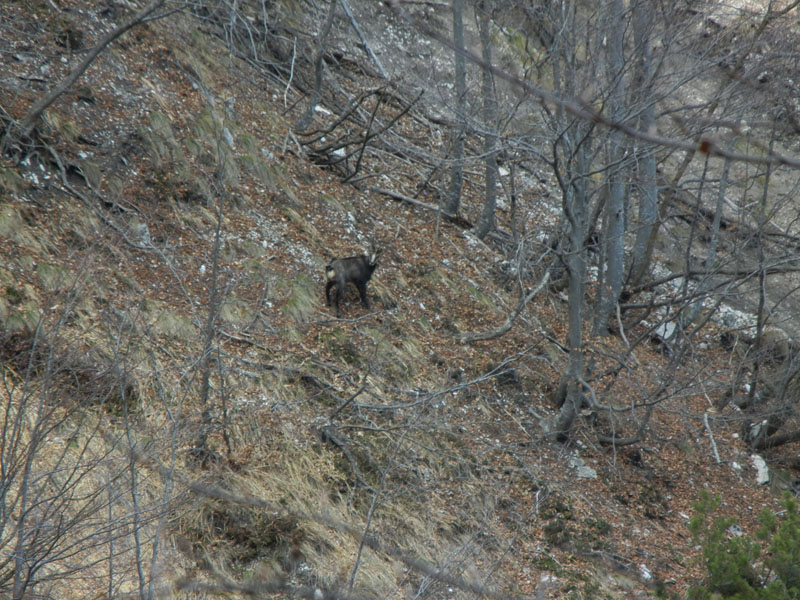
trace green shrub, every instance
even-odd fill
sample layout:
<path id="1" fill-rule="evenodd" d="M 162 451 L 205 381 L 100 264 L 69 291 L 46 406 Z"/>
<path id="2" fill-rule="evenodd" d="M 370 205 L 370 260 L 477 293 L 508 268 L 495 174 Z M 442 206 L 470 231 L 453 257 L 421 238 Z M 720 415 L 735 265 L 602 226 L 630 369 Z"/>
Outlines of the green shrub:
<path id="1" fill-rule="evenodd" d="M 767 509 L 758 516 L 760 525 L 754 537 L 744 534 L 738 537 L 729 531 L 737 522 L 734 517 L 713 516 L 720 504 L 719 496 L 713 497 L 704 490 L 699 501 L 694 505 L 695 513 L 689 523 L 689 528 L 695 540 L 701 544 L 702 552 L 701 558 L 706 575 L 702 584 L 692 587 L 689 592 L 690 600 L 705 600 L 713 598 L 737 600 L 800 600 L 800 515 L 797 508 L 797 501 L 789 494 L 785 494 L 782 500 L 784 509 L 780 518 Z M 762 544 L 766 550 L 762 556 Z"/>

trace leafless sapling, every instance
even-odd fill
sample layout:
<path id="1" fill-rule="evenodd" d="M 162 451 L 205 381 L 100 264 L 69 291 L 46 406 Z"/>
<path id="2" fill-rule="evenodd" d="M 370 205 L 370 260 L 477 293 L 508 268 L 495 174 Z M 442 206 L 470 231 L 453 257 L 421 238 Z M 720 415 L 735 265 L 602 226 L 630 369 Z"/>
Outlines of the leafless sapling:
<path id="1" fill-rule="evenodd" d="M 336 316 L 341 317 L 339 302 L 347 283 L 353 283 L 359 291 L 362 305 L 368 309 L 367 285 L 378 263 L 378 259 L 382 251 L 371 244 L 368 254 L 351 257 L 334 259 L 325 268 L 326 281 L 326 297 L 327 305 L 331 307 L 331 288 L 336 287 L 335 298 Z"/>

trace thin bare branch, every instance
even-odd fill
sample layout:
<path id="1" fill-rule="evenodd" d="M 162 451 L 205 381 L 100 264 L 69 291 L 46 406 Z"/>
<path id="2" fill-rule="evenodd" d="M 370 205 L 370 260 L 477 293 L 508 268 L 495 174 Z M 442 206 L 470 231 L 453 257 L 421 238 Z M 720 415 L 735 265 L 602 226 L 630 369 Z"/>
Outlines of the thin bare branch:
<path id="1" fill-rule="evenodd" d="M 165 0 L 152 0 L 149 4 L 139 11 L 129 20 L 122 25 L 108 33 L 89 51 L 84 59 L 60 82 L 31 106 L 28 112 L 18 124 L 23 137 L 29 137 L 43 112 L 80 77 L 97 57 L 108 45 L 131 29 L 142 23 L 164 4 Z"/>
<path id="2" fill-rule="evenodd" d="M 740 153 L 724 148 L 722 142 L 709 135 L 702 135 L 693 140 L 684 140 L 663 136 L 654 131 L 645 131 L 622 121 L 618 121 L 594 108 L 587 102 L 571 97 L 563 97 L 556 93 L 522 80 L 502 69 L 486 63 L 479 57 L 468 50 L 462 50 L 464 57 L 478 67 L 490 71 L 495 77 L 505 81 L 535 98 L 543 105 L 558 108 L 575 117 L 589 123 L 600 125 L 619 131 L 637 140 L 665 148 L 693 153 L 698 152 L 715 157 L 726 158 L 734 161 L 757 164 L 783 165 L 793 168 L 800 168 L 800 158 L 781 154 L 773 150 L 767 151 L 762 155 Z M 401 9 L 399 0 L 384 0 L 385 4 L 391 8 L 399 17 L 405 20 L 428 37 L 455 51 L 459 51 L 450 39 L 440 33 L 424 22 L 410 15 Z M 734 128 L 732 133 L 745 133 L 746 125 L 738 129 Z"/>
<path id="3" fill-rule="evenodd" d="M 471 343 L 478 341 L 494 339 L 501 336 L 510 330 L 513 324 L 527 304 L 547 285 L 551 273 L 547 271 L 544 276 L 533 290 L 526 296 L 521 296 L 516 308 L 511 312 L 504 323 L 496 329 L 481 333 L 463 334 L 460 338 L 461 343 Z"/>

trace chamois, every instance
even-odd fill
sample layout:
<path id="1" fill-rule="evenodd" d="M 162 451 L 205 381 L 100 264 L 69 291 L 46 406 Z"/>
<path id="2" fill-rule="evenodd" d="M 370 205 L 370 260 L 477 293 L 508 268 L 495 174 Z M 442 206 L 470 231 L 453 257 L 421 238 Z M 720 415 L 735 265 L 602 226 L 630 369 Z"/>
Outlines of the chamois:
<path id="1" fill-rule="evenodd" d="M 337 318 L 341 316 L 339 302 L 347 283 L 353 283 L 359 291 L 362 305 L 368 309 L 369 305 L 367 294 L 367 284 L 377 266 L 378 259 L 382 251 L 371 244 L 368 255 L 363 255 L 345 258 L 334 259 L 326 266 L 325 273 L 327 282 L 326 287 L 326 297 L 327 305 L 331 306 L 330 292 L 332 287 L 336 287 L 335 299 L 336 313 Z"/>

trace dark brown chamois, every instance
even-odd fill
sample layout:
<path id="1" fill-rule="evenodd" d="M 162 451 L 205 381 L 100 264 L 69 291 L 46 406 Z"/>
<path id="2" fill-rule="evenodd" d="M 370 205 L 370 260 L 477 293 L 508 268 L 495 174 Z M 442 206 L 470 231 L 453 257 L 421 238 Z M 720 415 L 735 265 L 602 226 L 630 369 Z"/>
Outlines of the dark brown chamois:
<path id="1" fill-rule="evenodd" d="M 332 287 L 336 286 L 335 300 L 336 316 L 341 317 L 339 303 L 347 283 L 353 283 L 358 289 L 362 305 L 368 309 L 369 305 L 367 294 L 367 284 L 377 266 L 379 257 L 382 251 L 371 244 L 369 254 L 345 258 L 334 259 L 326 266 L 325 273 L 327 282 L 326 287 L 326 297 L 327 305 L 331 306 L 330 292 Z"/>

